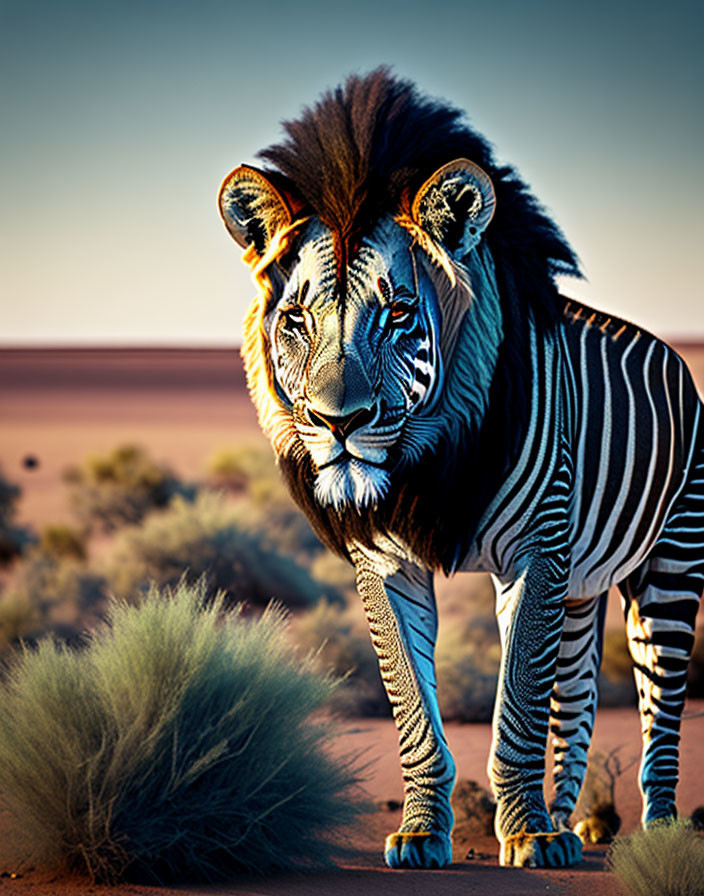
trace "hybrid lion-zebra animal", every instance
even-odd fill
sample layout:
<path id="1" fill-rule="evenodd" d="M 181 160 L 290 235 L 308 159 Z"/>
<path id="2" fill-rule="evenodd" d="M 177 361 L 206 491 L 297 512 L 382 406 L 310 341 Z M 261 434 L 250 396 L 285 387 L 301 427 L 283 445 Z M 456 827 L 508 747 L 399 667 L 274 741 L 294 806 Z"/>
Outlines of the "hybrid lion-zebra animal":
<path id="1" fill-rule="evenodd" d="M 258 293 L 246 315 L 243 354 L 251 394 L 291 492 L 326 545 L 355 563 L 358 586 L 399 734 L 405 797 L 401 827 L 386 839 L 386 862 L 393 867 L 440 867 L 451 861 L 451 791 L 456 773 L 438 710 L 433 658 L 437 624 L 432 571 L 485 570 L 494 576 L 503 657 L 495 709 L 489 775 L 497 802 L 496 828 L 502 864 L 563 866 L 580 860 L 581 843 L 567 825 L 582 782 L 593 721 L 606 589 L 616 583 L 623 594 L 629 645 L 634 661 L 643 733 L 641 776 L 644 824 L 675 815 L 679 728 L 696 611 L 704 584 L 704 415 L 691 376 L 674 350 L 636 326 L 561 297 L 554 276 L 580 273 L 572 250 L 511 167 L 498 167 L 487 144 L 452 107 L 422 97 L 413 86 L 381 69 L 365 77 L 353 76 L 290 124 L 285 141 L 260 153 L 265 170 L 242 165 L 226 177 L 219 196 L 222 217 L 252 270 Z M 555 740 L 555 799 L 549 811 L 542 794 L 548 727 Z"/>

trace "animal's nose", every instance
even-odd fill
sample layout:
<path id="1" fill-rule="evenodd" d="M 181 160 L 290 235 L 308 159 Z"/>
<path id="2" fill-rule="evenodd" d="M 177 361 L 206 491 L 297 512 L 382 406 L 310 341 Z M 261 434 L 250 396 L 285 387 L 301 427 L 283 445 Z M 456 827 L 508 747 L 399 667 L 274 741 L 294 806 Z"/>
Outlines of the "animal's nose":
<path id="1" fill-rule="evenodd" d="M 347 415 L 335 416 L 308 408 L 309 419 L 316 425 L 328 428 L 339 442 L 343 444 L 351 433 L 373 420 L 375 416 L 374 408 L 361 408 Z"/>

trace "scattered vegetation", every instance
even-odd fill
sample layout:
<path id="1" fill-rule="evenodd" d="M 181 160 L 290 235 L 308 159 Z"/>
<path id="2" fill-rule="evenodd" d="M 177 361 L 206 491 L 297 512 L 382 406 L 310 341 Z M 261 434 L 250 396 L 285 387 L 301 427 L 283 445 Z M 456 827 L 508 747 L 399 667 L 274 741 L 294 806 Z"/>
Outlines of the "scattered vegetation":
<path id="1" fill-rule="evenodd" d="M 367 716 L 390 716 L 390 707 L 379 672 L 377 658 L 372 646 L 368 629 L 361 616 L 357 619 L 342 605 L 321 601 L 316 607 L 300 615 L 295 619 L 291 628 L 293 639 L 300 650 L 313 654 L 316 668 L 342 679 L 339 686 L 332 695 L 330 708 L 339 714 L 352 717 Z"/>
<path id="2" fill-rule="evenodd" d="M 193 490 L 179 481 L 167 467 L 152 460 L 142 448 L 134 445 L 122 445 L 106 456 L 89 456 L 82 465 L 69 468 L 63 476 L 69 487 L 69 498 L 73 511 L 82 525 L 109 532 L 123 525 L 137 523 L 152 509 L 165 506 L 177 494 L 193 497 Z"/>
<path id="3" fill-rule="evenodd" d="M 629 837 L 619 837 L 613 843 L 609 856 L 609 865 L 624 888 L 632 896 L 702 896 L 704 892 L 704 839 L 695 832 L 690 822 L 682 821 L 655 823 L 645 830 L 635 833 Z"/>
<path id="4" fill-rule="evenodd" d="M 160 883 L 226 878 L 238 871 L 327 864 L 338 850 L 331 836 L 336 826 L 351 824 L 361 807 L 349 792 L 356 779 L 349 762 L 330 757 L 330 721 L 310 718 L 332 694 L 334 680 L 313 673 L 312 660 L 295 656 L 286 642 L 282 612 L 272 607 L 257 619 L 244 620 L 237 612 L 223 613 L 222 597 L 208 599 L 203 587 L 180 584 L 173 592 L 152 590 L 138 606 L 113 603 L 108 623 L 94 633 L 84 651 L 76 652 L 47 640 L 35 651 L 27 650 L 11 670 L 0 692 L 0 805 L 12 813 L 20 840 L 0 847 L 5 861 L 14 858 L 43 869 L 78 871 L 104 883 L 125 879 Z"/>
<path id="5" fill-rule="evenodd" d="M 74 527 L 63 524 L 48 524 L 40 533 L 39 547 L 43 553 L 58 558 L 64 558 L 82 561 L 87 560 L 86 537 L 84 532 Z"/>
<path id="6" fill-rule="evenodd" d="M 323 597 L 323 590 L 306 569 L 281 551 L 280 547 L 263 526 L 252 525 L 248 507 L 228 504 L 222 495 L 204 491 L 191 503 L 177 497 L 163 513 L 150 515 L 140 526 L 126 527 L 116 534 L 113 552 L 108 562 L 108 580 L 115 593 L 122 596 L 146 590 L 150 583 L 174 586 L 187 571 L 188 579 L 194 580 L 204 576 L 210 588 L 223 591 L 230 603 L 241 602 L 265 606 L 273 597 L 290 607 L 308 606 Z M 328 588 L 328 596 L 336 597 L 334 589 Z"/>
<path id="7" fill-rule="evenodd" d="M 6 565 L 14 560 L 32 540 L 32 534 L 28 529 L 17 526 L 15 521 L 18 501 L 22 490 L 15 484 L 6 479 L 0 470 L 0 566 Z"/>
<path id="8" fill-rule="evenodd" d="M 81 560 L 47 552 L 40 547 L 34 547 L 27 554 L 15 571 L 12 581 L 0 596 L 0 654 L 19 644 L 20 640 L 33 641 L 48 634 L 67 641 L 75 640 L 85 627 L 95 623 L 103 610 L 107 593 L 105 579 Z"/>
<path id="9" fill-rule="evenodd" d="M 215 487 L 228 489 L 236 493 L 246 492 L 253 498 L 262 503 L 275 499 L 285 494 L 285 489 L 280 478 L 271 449 L 267 446 L 244 443 L 237 446 L 218 449 L 210 458 L 207 465 L 207 473 L 210 481 Z"/>

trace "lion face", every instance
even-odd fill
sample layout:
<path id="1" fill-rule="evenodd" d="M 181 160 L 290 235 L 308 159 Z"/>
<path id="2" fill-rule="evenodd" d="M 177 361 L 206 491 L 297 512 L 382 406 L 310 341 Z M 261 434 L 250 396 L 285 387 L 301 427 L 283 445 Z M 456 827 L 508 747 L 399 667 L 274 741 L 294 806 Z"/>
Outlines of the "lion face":
<path id="1" fill-rule="evenodd" d="M 385 219 L 362 242 L 342 277 L 337 272 L 333 235 L 316 221 L 301 239 L 301 244 L 277 300 L 262 321 L 269 349 L 273 389 L 290 414 L 297 434 L 317 469 L 316 496 L 321 503 L 340 507 L 351 502 L 361 506 L 376 503 L 388 488 L 394 450 L 403 452 L 402 436 L 408 416 L 430 407 L 443 377 L 437 343 L 440 322 L 437 299 L 424 267 L 418 263 L 409 233 L 391 219 Z"/>
<path id="2" fill-rule="evenodd" d="M 416 440 L 408 435 L 413 423 L 429 416 L 443 385 L 442 339 L 447 339 L 447 310 L 437 287 L 439 268 L 444 279 L 454 282 L 453 261 L 474 248 L 493 211 L 493 191 L 486 175 L 466 160 L 445 166 L 418 193 L 411 218 L 383 216 L 357 244 L 347 264 L 340 260 L 340 239 L 314 215 L 295 219 L 288 204 L 258 170 L 241 167 L 228 177 L 221 193 L 221 210 L 232 235 L 246 246 L 260 292 L 247 317 L 243 352 L 251 391 L 264 428 L 281 454 L 301 446 L 310 457 L 315 471 L 315 497 L 320 504 L 334 508 L 375 506 L 388 492 L 395 466 L 416 449 Z M 448 231 L 453 231 L 454 249 L 442 243 Z M 456 200 L 460 202 L 465 215 L 460 219 Z"/>

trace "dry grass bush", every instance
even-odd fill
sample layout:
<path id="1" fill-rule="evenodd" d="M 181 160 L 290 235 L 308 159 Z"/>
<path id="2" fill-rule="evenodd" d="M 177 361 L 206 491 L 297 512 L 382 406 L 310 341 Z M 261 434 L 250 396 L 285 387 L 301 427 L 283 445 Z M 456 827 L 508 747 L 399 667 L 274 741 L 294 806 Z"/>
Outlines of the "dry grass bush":
<path id="1" fill-rule="evenodd" d="M 210 588 L 223 591 L 229 601 L 266 605 L 273 597 L 290 607 L 301 607 L 316 603 L 326 592 L 329 597 L 337 596 L 333 588 L 322 589 L 305 568 L 283 553 L 265 525 L 253 525 L 246 504 L 229 504 L 221 494 L 202 491 L 192 503 L 177 498 L 161 513 L 151 515 L 139 526 L 123 528 L 116 536 L 113 551 L 107 563 L 109 584 L 117 595 L 126 596 L 147 588 L 152 583 L 174 586 L 186 572 L 190 580 L 204 576 Z"/>
<path id="2" fill-rule="evenodd" d="M 103 456 L 89 456 L 81 466 L 71 467 L 64 472 L 64 479 L 69 487 L 69 500 L 74 513 L 83 526 L 109 532 L 123 525 L 137 523 L 152 509 L 165 506 L 175 494 L 179 494 L 185 497 L 193 497 L 194 489 L 180 482 L 167 467 L 154 461 L 141 447 L 133 445 L 124 445 Z"/>
<path id="3" fill-rule="evenodd" d="M 689 821 L 680 820 L 675 822 L 653 824 L 646 830 L 635 833 L 629 837 L 619 837 L 613 843 L 609 856 L 609 865 L 626 891 L 633 896 L 704 896 L 704 838 L 695 832 Z"/>
<path id="4" fill-rule="evenodd" d="M 390 716 L 390 706 L 380 677 L 377 658 L 372 646 L 367 626 L 360 614 L 353 614 L 341 605 L 322 601 L 314 608 L 299 615 L 292 621 L 291 636 L 300 650 L 312 653 L 317 668 L 343 680 L 332 695 L 329 708 L 340 715 L 352 717 L 369 716 Z"/>
<path id="5" fill-rule="evenodd" d="M 356 777 L 349 761 L 331 758 L 329 720 L 312 718 L 329 697 L 336 683 L 314 673 L 311 660 L 295 657 L 285 638 L 282 611 L 271 608 L 256 620 L 244 620 L 235 612 L 223 614 L 221 597 L 209 599 L 202 586 L 190 587 L 182 583 L 172 593 L 153 590 L 138 606 L 113 603 L 108 624 L 96 631 L 80 653 L 44 640 L 36 651 L 26 651 L 11 671 L 0 692 L 0 808 L 11 813 L 20 841 L 0 844 L 0 858 L 46 869 L 87 873 L 95 880 L 109 882 L 125 879 L 163 883 L 226 878 L 241 870 L 262 872 L 272 868 L 319 865 L 330 862 L 338 849 L 333 834 L 338 826 L 352 824 L 361 808 L 351 789 Z"/>

